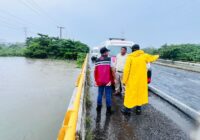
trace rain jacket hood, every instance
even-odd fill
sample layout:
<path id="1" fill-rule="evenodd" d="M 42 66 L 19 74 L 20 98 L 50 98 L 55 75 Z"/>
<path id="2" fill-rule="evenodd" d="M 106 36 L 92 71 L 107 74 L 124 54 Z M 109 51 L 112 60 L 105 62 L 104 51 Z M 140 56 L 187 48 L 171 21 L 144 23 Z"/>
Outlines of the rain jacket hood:
<path id="1" fill-rule="evenodd" d="M 144 52 L 143 50 L 138 50 L 136 51 L 135 51 L 129 54 L 129 56 L 137 57 L 145 53 Z"/>

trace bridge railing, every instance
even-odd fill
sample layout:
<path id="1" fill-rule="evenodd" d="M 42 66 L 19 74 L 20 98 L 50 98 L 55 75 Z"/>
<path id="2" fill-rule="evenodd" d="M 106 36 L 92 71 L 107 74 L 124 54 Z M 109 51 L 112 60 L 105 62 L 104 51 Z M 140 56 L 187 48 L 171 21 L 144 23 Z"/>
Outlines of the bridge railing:
<path id="1" fill-rule="evenodd" d="M 154 63 L 156 64 L 172 67 L 182 69 L 195 72 L 200 72 L 200 63 L 196 63 L 188 62 L 177 61 L 169 60 L 160 59 L 156 62 Z"/>
<path id="2" fill-rule="evenodd" d="M 85 119 L 83 119 L 80 117 L 83 113 L 83 98 L 85 81 L 86 77 L 86 73 L 88 61 L 88 55 L 87 55 L 83 64 L 81 73 L 80 74 L 78 78 L 76 83 L 76 87 L 74 90 L 73 94 L 71 98 L 71 100 L 66 113 L 63 123 L 59 132 L 57 140 L 75 140 L 77 136 L 77 132 L 79 128 L 80 131 L 81 127 L 80 124 L 85 122 L 80 122 Z"/>

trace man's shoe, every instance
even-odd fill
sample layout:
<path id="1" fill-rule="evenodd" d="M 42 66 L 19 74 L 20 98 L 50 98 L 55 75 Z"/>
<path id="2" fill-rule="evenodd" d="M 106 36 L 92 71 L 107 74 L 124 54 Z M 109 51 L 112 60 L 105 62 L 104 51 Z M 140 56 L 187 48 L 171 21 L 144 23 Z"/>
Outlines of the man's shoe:
<path id="1" fill-rule="evenodd" d="M 125 107 L 121 109 L 121 112 L 125 115 L 131 115 L 131 109 L 125 108 Z"/>
<path id="2" fill-rule="evenodd" d="M 99 112 L 101 112 L 102 105 L 97 105 L 96 111 Z"/>
<path id="3" fill-rule="evenodd" d="M 141 109 L 136 109 L 136 115 L 141 115 L 141 111 L 142 113 Z"/>
<path id="4" fill-rule="evenodd" d="M 110 108 L 112 107 L 107 107 L 106 115 L 111 115 L 115 112 Z"/>
<path id="5" fill-rule="evenodd" d="M 119 92 L 115 92 L 114 95 L 115 96 L 119 96 L 121 94 Z"/>

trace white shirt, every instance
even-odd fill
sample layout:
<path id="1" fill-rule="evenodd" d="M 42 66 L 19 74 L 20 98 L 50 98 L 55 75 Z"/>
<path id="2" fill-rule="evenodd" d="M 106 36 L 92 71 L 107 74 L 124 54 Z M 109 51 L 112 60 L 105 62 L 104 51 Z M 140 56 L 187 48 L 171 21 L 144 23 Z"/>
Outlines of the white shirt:
<path id="1" fill-rule="evenodd" d="M 147 70 L 150 70 L 151 68 L 151 67 L 150 63 L 147 63 Z"/>
<path id="2" fill-rule="evenodd" d="M 122 56 L 120 52 L 116 57 L 116 70 L 119 71 L 123 72 L 125 63 L 126 62 L 127 54 L 123 55 Z"/>

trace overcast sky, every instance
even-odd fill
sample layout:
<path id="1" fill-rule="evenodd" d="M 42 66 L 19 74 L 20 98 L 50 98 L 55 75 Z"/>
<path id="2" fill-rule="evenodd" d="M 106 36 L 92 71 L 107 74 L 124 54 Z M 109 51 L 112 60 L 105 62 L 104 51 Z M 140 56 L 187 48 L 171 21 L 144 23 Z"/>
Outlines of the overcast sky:
<path id="1" fill-rule="evenodd" d="M 17 41 L 24 41 L 25 36 L 23 27 L 27 27 L 28 31 L 28 36 L 35 36 L 38 32 L 50 35 L 51 36 L 58 36 L 58 31 L 57 26 L 64 26 L 63 37 L 67 37 L 72 39 L 79 40 L 92 46 L 98 45 L 103 41 L 110 37 L 119 37 L 124 36 L 127 40 L 131 40 L 142 45 L 142 47 L 146 47 L 153 46 L 158 47 L 166 43 L 170 44 L 173 43 L 200 43 L 200 0 L 0 0 L 0 41 L 14 42 Z"/>

